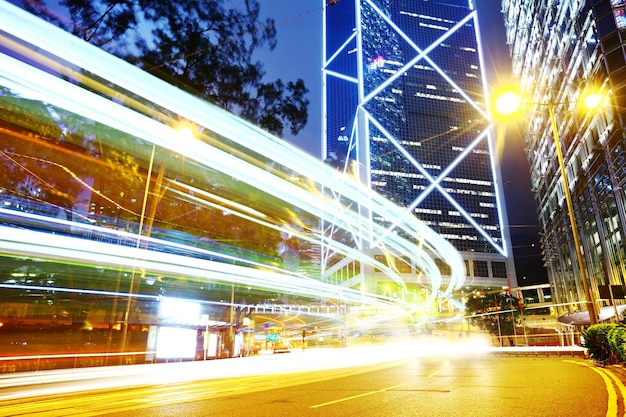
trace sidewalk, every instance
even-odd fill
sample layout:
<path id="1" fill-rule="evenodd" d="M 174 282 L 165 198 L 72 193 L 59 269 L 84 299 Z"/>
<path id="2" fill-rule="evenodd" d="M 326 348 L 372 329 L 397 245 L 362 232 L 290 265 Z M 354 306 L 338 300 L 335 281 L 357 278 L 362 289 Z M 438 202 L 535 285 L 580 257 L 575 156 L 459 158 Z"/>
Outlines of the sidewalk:
<path id="1" fill-rule="evenodd" d="M 489 348 L 490 353 L 503 356 L 554 356 L 584 357 L 585 348 L 578 346 L 515 346 L 513 347 L 493 347 Z"/>

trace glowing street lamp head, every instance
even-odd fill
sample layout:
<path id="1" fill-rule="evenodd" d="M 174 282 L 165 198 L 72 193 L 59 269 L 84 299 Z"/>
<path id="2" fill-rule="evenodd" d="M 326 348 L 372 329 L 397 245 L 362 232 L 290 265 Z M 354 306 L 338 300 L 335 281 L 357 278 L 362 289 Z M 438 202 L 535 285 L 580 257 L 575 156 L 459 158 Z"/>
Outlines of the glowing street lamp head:
<path id="1" fill-rule="evenodd" d="M 194 133 L 192 129 L 191 128 L 187 126 L 182 126 L 184 127 L 181 127 L 176 130 L 177 134 L 180 138 L 186 139 L 190 139 L 194 137 Z"/>
<path id="2" fill-rule="evenodd" d="M 498 113 L 502 115 L 507 116 L 512 114 L 520 110 L 522 102 L 520 97 L 516 92 L 507 91 L 498 96 L 495 102 L 495 107 Z"/>
<path id="3" fill-rule="evenodd" d="M 602 101 L 603 97 L 599 94 L 597 93 L 593 93 L 588 95 L 583 99 L 583 104 L 589 109 L 594 109 L 598 107 Z"/>

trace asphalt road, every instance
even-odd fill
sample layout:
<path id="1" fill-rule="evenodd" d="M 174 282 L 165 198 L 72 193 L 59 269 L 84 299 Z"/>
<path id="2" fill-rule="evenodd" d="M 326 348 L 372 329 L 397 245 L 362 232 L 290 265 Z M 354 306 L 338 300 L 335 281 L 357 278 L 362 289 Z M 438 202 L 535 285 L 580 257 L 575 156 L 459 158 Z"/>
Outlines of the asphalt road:
<path id="1" fill-rule="evenodd" d="M 146 417 L 170 416 L 271 417 L 334 416 L 567 416 L 623 416 L 626 389 L 614 369 L 599 368 L 584 359 L 569 357 L 506 357 L 490 355 L 441 356 L 435 355 L 402 358 L 392 362 L 372 363 L 346 367 L 334 366 L 325 370 L 305 370 L 311 357 L 304 354 L 285 354 L 265 362 L 278 372 L 228 378 L 196 379 L 187 380 L 174 378 L 168 383 L 145 384 L 137 387 L 109 388 L 71 393 L 70 382 L 64 382 L 65 393 L 0 401 L 0 416 L 92 416 L 96 415 Z M 281 370 L 280 363 L 304 361 L 301 371 Z M 338 355 L 346 355 L 346 365 L 350 365 L 349 352 Z"/>
<path id="2" fill-rule="evenodd" d="M 265 387 L 274 386 L 271 390 L 256 391 L 259 381 L 241 380 L 239 390 L 223 396 L 218 393 L 224 386 L 213 388 L 216 395 L 208 395 L 200 401 L 193 395 L 182 403 L 116 413 L 110 415 L 121 416 L 230 416 L 234 417 L 265 416 L 285 417 L 302 416 L 490 416 L 608 416 L 608 392 L 601 376 L 579 362 L 552 358 L 516 358 L 486 357 L 479 360 L 470 360 L 426 358 L 414 359 L 381 369 L 371 369 L 351 375 L 344 372 L 335 372 L 330 379 L 291 386 L 294 380 L 285 377 L 261 381 Z"/>

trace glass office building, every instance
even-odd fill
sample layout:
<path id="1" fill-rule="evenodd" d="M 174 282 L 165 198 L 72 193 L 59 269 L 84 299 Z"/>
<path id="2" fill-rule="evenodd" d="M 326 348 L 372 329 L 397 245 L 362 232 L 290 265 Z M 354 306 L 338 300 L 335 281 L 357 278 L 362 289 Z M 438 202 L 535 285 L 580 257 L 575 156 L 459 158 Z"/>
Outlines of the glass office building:
<path id="1" fill-rule="evenodd" d="M 328 3 L 325 9 L 324 76 L 324 145 L 328 162 L 359 177 L 366 186 L 406 208 L 403 216 L 416 216 L 448 240 L 463 254 L 469 286 L 506 286 L 517 282 L 510 250 L 509 236 L 500 175 L 491 128 L 477 14 L 470 1 L 433 1 L 345 0 Z M 388 233 L 399 233 L 394 229 L 397 219 L 372 216 L 372 222 L 385 227 Z M 403 269 L 409 280 L 412 273 L 419 275 L 419 265 Z"/>
<path id="2" fill-rule="evenodd" d="M 544 258 L 555 301 L 559 304 L 563 314 L 585 309 L 585 302 L 591 302 L 603 320 L 617 310 L 608 306 L 611 293 L 606 285 L 612 285 L 613 298 L 623 298 L 623 287 L 626 270 L 624 244 L 626 217 L 624 202 L 625 162 L 624 111 L 625 43 L 626 27 L 624 16 L 626 4 L 623 0 L 585 1 L 553 1 L 503 0 L 502 6 L 514 73 L 524 96 L 529 103 L 525 109 L 529 127 L 525 137 L 527 153 L 543 239 Z M 554 109 L 556 131 L 561 143 L 566 174 L 573 203 L 574 226 L 581 236 L 582 262 L 577 260 L 562 178 L 556 156 L 555 142 L 547 106 Z M 582 109 L 578 102 L 590 91 L 599 92 L 604 97 L 600 107 L 593 111 Z M 582 270 L 586 271 L 587 281 L 583 279 Z"/>

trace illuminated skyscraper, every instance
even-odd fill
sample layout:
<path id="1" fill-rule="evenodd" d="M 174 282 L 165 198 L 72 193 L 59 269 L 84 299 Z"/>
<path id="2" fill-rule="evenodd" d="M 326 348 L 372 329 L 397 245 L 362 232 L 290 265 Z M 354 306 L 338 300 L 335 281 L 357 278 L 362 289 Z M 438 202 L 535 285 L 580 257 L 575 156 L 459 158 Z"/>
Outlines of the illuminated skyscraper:
<path id="1" fill-rule="evenodd" d="M 351 170 L 367 186 L 407 209 L 403 215 L 415 215 L 447 239 L 462 253 L 465 260 L 469 285 L 498 285 L 517 282 L 510 250 L 509 235 L 494 141 L 489 121 L 486 85 L 477 14 L 469 0 L 342 0 L 328 3 L 325 9 L 324 76 L 324 142 L 328 160 L 341 169 Z M 386 226 L 387 233 L 394 233 L 396 219 L 372 215 L 372 221 Z M 413 273 L 419 274 L 419 266 L 412 265 Z"/>
<path id="2" fill-rule="evenodd" d="M 502 7 L 513 66 L 513 73 L 528 104 L 525 109 L 528 128 L 525 139 L 531 176 L 543 237 L 544 258 L 555 301 L 563 313 L 578 309 L 588 301 L 594 304 L 597 310 L 609 302 L 608 284 L 615 286 L 614 290 L 621 292 L 626 282 L 626 208 L 624 191 L 626 184 L 626 140 L 624 134 L 626 101 L 624 93 L 626 70 L 626 0 L 601 0 L 557 2 L 545 0 L 503 0 Z M 556 130 L 560 139 L 566 174 L 573 203 L 573 223 L 569 216 L 551 123 L 547 109 L 548 104 L 554 110 Z M 600 107 L 591 111 L 578 104 L 589 91 L 600 93 L 604 97 Z M 578 262 L 572 234 L 572 222 L 580 234 L 583 262 Z M 591 300 L 585 293 L 581 265 L 586 269 Z M 613 314 L 614 309 L 604 306 L 608 312 L 603 317 Z"/>

